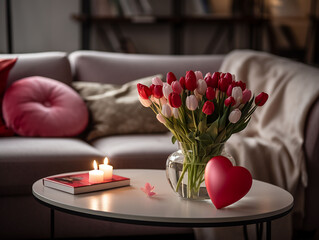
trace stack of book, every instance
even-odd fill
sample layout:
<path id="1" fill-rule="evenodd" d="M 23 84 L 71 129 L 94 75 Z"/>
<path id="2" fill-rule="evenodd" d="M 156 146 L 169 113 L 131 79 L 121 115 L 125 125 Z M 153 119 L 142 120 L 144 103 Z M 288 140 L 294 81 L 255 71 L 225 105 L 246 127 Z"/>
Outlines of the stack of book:
<path id="1" fill-rule="evenodd" d="M 90 192 L 104 190 L 108 189 L 121 187 L 130 185 L 130 179 L 128 178 L 116 175 L 113 175 L 112 179 L 105 180 L 101 182 L 97 183 L 93 183 L 89 182 L 89 173 L 88 172 L 84 173 L 77 173 L 73 174 L 59 175 L 47 177 L 43 179 L 43 185 L 47 187 L 53 188 L 58 190 L 73 194 L 77 194 Z"/>

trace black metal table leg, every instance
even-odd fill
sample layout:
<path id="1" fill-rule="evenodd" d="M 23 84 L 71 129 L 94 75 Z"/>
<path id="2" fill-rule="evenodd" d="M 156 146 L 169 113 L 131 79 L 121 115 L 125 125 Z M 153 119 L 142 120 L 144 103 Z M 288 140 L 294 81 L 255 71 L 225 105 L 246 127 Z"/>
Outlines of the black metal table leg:
<path id="1" fill-rule="evenodd" d="M 263 234 L 263 222 L 259 223 L 256 223 L 256 232 L 257 238 L 258 240 L 262 240 Z"/>
<path id="2" fill-rule="evenodd" d="M 271 221 L 267 221 L 266 224 L 266 239 L 269 240 L 271 239 Z"/>
<path id="3" fill-rule="evenodd" d="M 247 229 L 247 225 L 243 225 L 243 229 L 244 237 L 245 240 L 249 240 L 248 235 Z"/>
<path id="4" fill-rule="evenodd" d="M 53 239 L 54 239 L 55 225 L 55 215 L 54 210 L 52 207 L 50 210 L 50 238 Z"/>

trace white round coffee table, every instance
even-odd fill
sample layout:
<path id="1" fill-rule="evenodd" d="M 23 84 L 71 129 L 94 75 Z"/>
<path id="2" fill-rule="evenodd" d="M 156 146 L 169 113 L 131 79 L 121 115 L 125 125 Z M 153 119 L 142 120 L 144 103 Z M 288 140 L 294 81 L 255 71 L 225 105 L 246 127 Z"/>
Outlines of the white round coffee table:
<path id="1" fill-rule="evenodd" d="M 51 218 L 52 222 L 51 227 L 51 234 L 54 235 L 54 209 L 88 217 L 135 224 L 164 226 L 185 227 L 208 227 L 245 225 L 250 224 L 259 224 L 259 229 L 265 221 L 266 222 L 267 232 L 267 240 L 271 235 L 271 221 L 281 217 L 289 213 L 293 207 L 293 198 L 290 193 L 276 186 L 260 181 L 254 180 L 252 187 L 248 194 L 239 201 L 223 209 L 216 209 L 210 200 L 199 201 L 185 200 L 177 196 L 168 184 L 164 170 L 134 170 L 115 170 L 114 174 L 131 178 L 131 186 L 84 194 L 74 195 L 46 187 L 44 187 L 41 179 L 34 183 L 32 188 L 33 194 L 37 200 L 51 208 Z M 144 186 L 147 181 L 155 187 L 156 196 L 148 197 L 140 188 Z"/>

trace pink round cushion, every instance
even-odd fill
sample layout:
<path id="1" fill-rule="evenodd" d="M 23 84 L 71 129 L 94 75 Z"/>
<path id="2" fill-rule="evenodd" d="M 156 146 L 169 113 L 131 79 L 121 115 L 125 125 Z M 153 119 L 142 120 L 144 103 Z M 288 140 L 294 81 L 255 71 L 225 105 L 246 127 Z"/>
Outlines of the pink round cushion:
<path id="1" fill-rule="evenodd" d="M 43 77 L 35 76 L 22 79 L 13 83 L 7 90 L 4 96 L 2 109 L 4 119 L 8 127 L 13 129 L 15 133 L 22 136 L 39 137 L 60 137 L 75 136 L 81 133 L 86 127 L 88 123 L 88 111 L 84 102 L 78 94 L 72 88 L 61 82 Z"/>

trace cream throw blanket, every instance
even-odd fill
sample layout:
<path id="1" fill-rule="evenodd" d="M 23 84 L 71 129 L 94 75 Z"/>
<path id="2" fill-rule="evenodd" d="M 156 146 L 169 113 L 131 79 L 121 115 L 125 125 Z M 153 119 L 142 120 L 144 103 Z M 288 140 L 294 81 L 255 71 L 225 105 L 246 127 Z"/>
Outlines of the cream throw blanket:
<path id="1" fill-rule="evenodd" d="M 254 179 L 265 181 L 279 186 L 287 190 L 294 196 L 295 202 L 294 211 L 303 214 L 304 189 L 307 185 L 307 174 L 303 149 L 304 137 L 304 127 L 307 113 L 313 103 L 319 95 L 319 70 L 302 64 L 268 54 L 247 50 L 236 50 L 227 55 L 221 67 L 220 71 L 235 74 L 237 79 L 246 82 L 248 88 L 252 90 L 256 95 L 263 91 L 269 94 L 268 102 L 264 106 L 257 109 L 252 118 L 247 128 L 240 133 L 232 135 L 226 145 L 226 150 L 233 155 L 238 164 L 247 168 L 251 173 Z"/>

